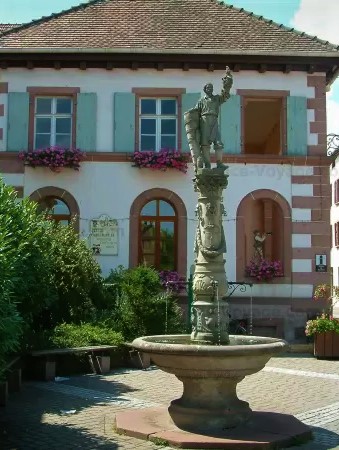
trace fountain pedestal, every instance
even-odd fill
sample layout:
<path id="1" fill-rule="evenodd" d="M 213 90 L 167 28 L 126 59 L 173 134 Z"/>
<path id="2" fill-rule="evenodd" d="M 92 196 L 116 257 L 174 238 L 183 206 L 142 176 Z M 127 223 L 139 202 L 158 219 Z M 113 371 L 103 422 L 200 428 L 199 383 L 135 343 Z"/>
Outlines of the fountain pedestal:
<path id="1" fill-rule="evenodd" d="M 228 330 L 229 318 L 228 305 L 226 298 L 228 287 L 224 264 L 225 260 L 223 255 L 226 251 L 226 245 L 223 227 L 222 219 L 225 214 L 225 209 L 223 203 L 223 190 L 227 187 L 229 174 L 225 174 L 226 165 L 224 168 L 198 169 L 194 181 L 194 188 L 198 195 L 198 201 L 196 213 L 198 219 L 194 249 L 196 254 L 193 282 L 192 327 L 191 338 L 193 342 L 224 344 L 229 344 Z"/>

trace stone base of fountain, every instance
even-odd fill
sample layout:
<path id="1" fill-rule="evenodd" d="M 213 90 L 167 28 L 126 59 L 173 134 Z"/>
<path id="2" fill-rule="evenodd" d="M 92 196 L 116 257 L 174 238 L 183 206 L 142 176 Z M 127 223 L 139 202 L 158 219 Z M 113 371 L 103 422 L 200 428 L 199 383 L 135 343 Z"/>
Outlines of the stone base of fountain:
<path id="1" fill-rule="evenodd" d="M 180 429 L 173 423 L 166 407 L 161 408 L 149 408 L 142 410 L 135 410 L 119 413 L 116 417 L 116 431 L 131 437 L 152 441 L 159 444 L 166 445 L 187 449 L 217 449 L 232 450 L 249 448 L 250 449 L 273 449 L 282 448 L 308 441 L 312 437 L 310 428 L 291 415 L 268 412 L 262 412 L 252 411 L 249 419 L 246 423 L 222 431 L 211 433 L 191 432 Z"/>

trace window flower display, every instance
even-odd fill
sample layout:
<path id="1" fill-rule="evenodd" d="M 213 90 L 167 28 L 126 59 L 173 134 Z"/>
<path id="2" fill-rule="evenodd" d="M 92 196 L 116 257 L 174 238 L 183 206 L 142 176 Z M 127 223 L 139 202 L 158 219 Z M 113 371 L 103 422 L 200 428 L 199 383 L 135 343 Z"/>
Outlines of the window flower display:
<path id="1" fill-rule="evenodd" d="M 245 271 L 246 275 L 254 278 L 259 281 L 268 281 L 274 278 L 283 276 L 282 265 L 280 261 L 272 261 L 265 259 L 255 259 L 250 261 L 250 263 L 246 266 Z"/>
<path id="2" fill-rule="evenodd" d="M 170 168 L 179 170 L 181 172 L 186 173 L 188 169 L 188 165 L 189 159 L 188 155 L 182 153 L 178 151 L 166 149 L 163 149 L 158 152 L 150 151 L 138 151 L 134 152 L 132 157 L 133 167 L 144 168 L 149 168 L 155 170 L 165 171 Z"/>
<path id="3" fill-rule="evenodd" d="M 57 146 L 48 147 L 19 153 L 19 157 L 24 163 L 26 165 L 34 168 L 39 167 L 46 167 L 55 172 L 60 172 L 62 168 L 66 167 L 79 171 L 81 161 L 85 160 L 85 153 L 77 149 L 69 149 Z"/>

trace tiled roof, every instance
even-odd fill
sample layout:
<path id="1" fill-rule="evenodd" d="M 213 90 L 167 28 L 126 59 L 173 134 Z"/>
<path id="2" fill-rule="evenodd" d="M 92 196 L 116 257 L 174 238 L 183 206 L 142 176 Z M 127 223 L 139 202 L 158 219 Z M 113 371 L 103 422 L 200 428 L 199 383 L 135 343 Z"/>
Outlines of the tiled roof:
<path id="1" fill-rule="evenodd" d="M 4 32 L 9 30 L 20 25 L 21 24 L 8 24 L 0 23 L 0 35 Z"/>
<path id="2" fill-rule="evenodd" d="M 43 48 L 94 49 L 114 49 L 127 50 L 136 49 L 142 52 L 152 51 L 157 52 L 176 51 L 202 53 L 210 52 L 260 54 L 317 54 L 321 56 L 330 54 L 338 55 L 338 47 L 319 39 L 291 29 L 238 8 L 212 0 L 94 0 L 86 3 L 8 31 L 0 36 L 0 47 L 11 48 Z"/>

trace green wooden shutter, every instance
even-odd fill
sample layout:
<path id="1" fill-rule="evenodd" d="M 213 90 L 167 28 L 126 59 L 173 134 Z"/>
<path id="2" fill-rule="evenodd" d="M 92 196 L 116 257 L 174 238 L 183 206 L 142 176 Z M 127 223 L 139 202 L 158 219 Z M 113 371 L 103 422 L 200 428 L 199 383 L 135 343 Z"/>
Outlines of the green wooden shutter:
<path id="1" fill-rule="evenodd" d="M 25 92 L 10 92 L 8 95 L 8 119 L 7 142 L 7 151 L 23 151 L 28 149 L 29 107 L 29 94 Z"/>
<path id="2" fill-rule="evenodd" d="M 181 132 L 182 137 L 182 141 L 181 150 L 184 152 L 189 152 L 190 150 L 186 134 L 184 122 L 184 113 L 195 106 L 202 95 L 199 93 L 187 93 L 182 95 L 182 115 L 181 120 L 182 134 Z"/>
<path id="3" fill-rule="evenodd" d="M 308 134 L 307 115 L 307 100 L 305 97 L 289 96 L 287 99 L 287 154 L 292 155 L 307 155 L 307 138 Z"/>
<path id="4" fill-rule="evenodd" d="M 77 103 L 76 126 L 76 147 L 83 151 L 95 151 L 97 144 L 96 140 L 97 118 L 97 95 L 94 93 L 81 93 L 77 95 Z"/>
<path id="5" fill-rule="evenodd" d="M 224 153 L 231 154 L 241 154 L 241 99 L 239 95 L 231 95 L 227 101 L 221 105 L 220 118 L 220 123 L 221 139 L 224 145 Z"/>
<path id="6" fill-rule="evenodd" d="M 136 111 L 135 94 L 128 92 L 116 92 L 114 95 L 114 152 L 134 152 L 135 148 L 135 121 Z"/>

